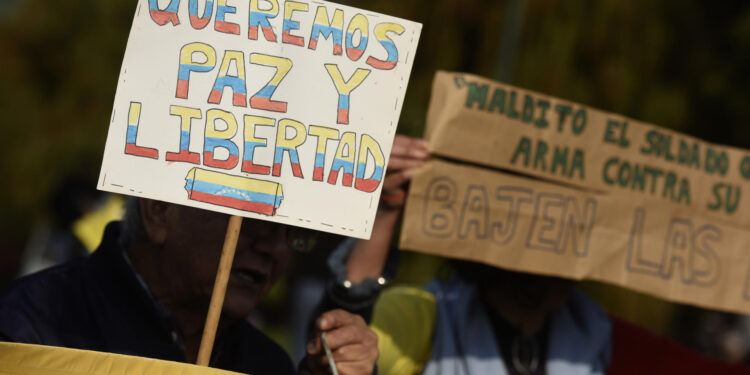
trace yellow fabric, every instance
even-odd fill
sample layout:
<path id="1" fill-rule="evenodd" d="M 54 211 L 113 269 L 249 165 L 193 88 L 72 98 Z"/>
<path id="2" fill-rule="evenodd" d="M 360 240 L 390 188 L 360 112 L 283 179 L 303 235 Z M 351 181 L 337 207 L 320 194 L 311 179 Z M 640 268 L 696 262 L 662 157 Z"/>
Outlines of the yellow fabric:
<path id="1" fill-rule="evenodd" d="M 13 343 L 0 343 L 0 375 L 7 375 L 230 375 L 238 373 L 187 364 L 123 355 L 45 346 Z"/>
<path id="2" fill-rule="evenodd" d="M 121 196 L 115 195 L 111 195 L 103 205 L 95 210 L 86 214 L 72 224 L 72 231 L 83 244 L 89 252 L 93 252 L 99 245 L 102 239 L 105 227 L 110 222 L 122 218 L 124 211 L 123 204 L 124 200 Z"/>
<path id="3" fill-rule="evenodd" d="M 583 281 L 577 286 L 591 297 L 609 313 L 618 317 L 637 324 L 655 333 L 666 335 L 672 322 L 675 311 L 677 305 L 659 298 L 613 285 L 594 281 Z"/>
<path id="4" fill-rule="evenodd" d="M 396 286 L 383 291 L 375 306 L 370 327 L 378 336 L 378 347 L 380 354 L 377 364 L 379 374 L 384 375 L 393 374 L 404 375 L 421 373 L 431 354 L 436 314 L 435 297 L 421 288 L 402 286 Z"/>
<path id="5" fill-rule="evenodd" d="M 410 251 L 400 250 L 399 253 L 398 270 L 394 280 L 392 280 L 392 285 L 410 285 L 423 286 L 433 279 L 441 276 L 445 269 L 445 258 L 438 256 L 414 252 Z"/>

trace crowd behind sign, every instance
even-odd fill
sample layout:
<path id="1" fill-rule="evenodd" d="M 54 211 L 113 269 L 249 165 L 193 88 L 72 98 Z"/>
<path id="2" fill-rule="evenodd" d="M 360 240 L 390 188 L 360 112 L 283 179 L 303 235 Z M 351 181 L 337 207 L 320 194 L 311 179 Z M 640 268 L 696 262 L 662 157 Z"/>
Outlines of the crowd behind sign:
<path id="1" fill-rule="evenodd" d="M 368 239 L 387 162 L 422 25 L 409 21 L 326 2 L 259 0 L 242 1 L 142 0 L 138 4 L 120 75 L 99 182 L 99 189 L 188 205 L 247 217 L 264 219 Z"/>
<path id="2" fill-rule="evenodd" d="M 672 300 L 733 311 L 750 312 L 750 254 L 745 249 L 750 245 L 749 214 L 742 210 L 743 193 L 750 178 L 750 151 L 712 144 L 679 133 L 471 75 L 437 73 L 426 127 L 432 153 L 484 167 L 471 167 L 455 162 L 433 162 L 416 176 L 408 201 L 402 247 L 478 261 L 518 270 L 573 278 L 602 280 Z M 502 171 L 519 172 L 517 177 Z"/>

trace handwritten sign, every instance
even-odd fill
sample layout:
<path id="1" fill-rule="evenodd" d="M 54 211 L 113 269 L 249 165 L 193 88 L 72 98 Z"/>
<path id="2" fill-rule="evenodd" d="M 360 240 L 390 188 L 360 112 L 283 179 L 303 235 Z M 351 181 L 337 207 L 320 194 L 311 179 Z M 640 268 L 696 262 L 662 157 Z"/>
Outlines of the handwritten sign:
<path id="1" fill-rule="evenodd" d="M 674 301 L 739 312 L 750 312 L 750 230 L 747 213 L 742 211 L 742 192 L 748 183 L 745 170 L 750 151 L 715 145 L 682 134 L 576 104 L 466 74 L 437 73 L 429 114 L 427 136 L 433 153 L 480 166 L 471 166 L 449 161 L 431 162 L 414 179 L 407 204 L 401 243 L 404 248 L 477 261 L 515 270 L 580 279 L 601 280 Z"/>
<path id="2" fill-rule="evenodd" d="M 434 150 L 444 156 L 510 170 L 569 185 L 603 192 L 630 193 L 676 204 L 733 224 L 750 225 L 750 210 L 742 210 L 742 191 L 750 192 L 750 151 L 712 144 L 684 134 L 530 91 L 465 74 L 437 73 L 429 115 L 427 135 Z"/>
<path id="3" fill-rule="evenodd" d="M 422 25 L 405 20 L 322 1 L 248 0 L 139 0 L 121 71 L 98 187 L 107 191 L 150 198 L 242 216 L 273 221 L 361 238 L 369 238 L 383 179 Z"/>

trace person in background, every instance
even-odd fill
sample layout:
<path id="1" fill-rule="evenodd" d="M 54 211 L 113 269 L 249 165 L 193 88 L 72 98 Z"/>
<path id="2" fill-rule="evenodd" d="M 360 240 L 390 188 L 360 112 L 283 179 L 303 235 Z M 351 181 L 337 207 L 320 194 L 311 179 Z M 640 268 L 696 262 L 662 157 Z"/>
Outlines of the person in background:
<path id="1" fill-rule="evenodd" d="M 153 200 L 132 198 L 128 201 L 124 220 L 107 225 L 101 245 L 93 254 L 18 280 L 0 294 L 0 340 L 117 353 L 182 362 L 195 363 L 228 222 L 228 215 Z M 253 310 L 285 269 L 292 254 L 292 247 L 307 248 L 312 242 L 311 231 L 266 221 L 244 219 L 231 272 L 210 365 L 221 369 L 254 374 L 294 374 L 297 370 L 286 353 L 245 319 Z M 320 314 L 314 325 L 317 332 L 326 332 L 340 374 L 371 374 L 377 357 L 376 338 L 362 318 L 340 309 L 334 309 Z M 328 374 L 328 362 L 319 342 L 313 342 L 308 355 L 299 365 L 301 373 Z"/>
<path id="2" fill-rule="evenodd" d="M 22 255 L 19 276 L 30 274 L 52 266 L 57 265 L 78 257 L 87 255 L 89 251 L 73 229 L 76 222 L 99 207 L 108 195 L 96 190 L 95 182 L 89 181 L 85 178 L 73 175 L 66 178 L 54 188 L 50 196 L 48 207 L 50 219 L 50 223 L 38 223 L 33 229 Z"/>
<path id="3" fill-rule="evenodd" d="M 426 142 L 397 135 L 383 188 L 383 194 L 370 241 L 349 242 L 346 251 L 336 251 L 331 259 L 333 275 L 331 294 L 335 298 L 357 302 L 355 311 L 370 319 L 370 326 L 378 334 L 380 356 L 377 363 L 380 374 L 433 374 L 450 375 L 479 374 L 548 375 L 577 374 L 708 374 L 750 373 L 746 368 L 723 364 L 701 356 L 675 343 L 608 315 L 591 299 L 576 289 L 573 280 L 510 271 L 472 262 L 452 260 L 453 276 L 435 279 L 423 287 L 397 286 L 379 292 L 392 275 L 391 244 L 403 205 L 409 181 L 418 167 L 429 157 Z"/>

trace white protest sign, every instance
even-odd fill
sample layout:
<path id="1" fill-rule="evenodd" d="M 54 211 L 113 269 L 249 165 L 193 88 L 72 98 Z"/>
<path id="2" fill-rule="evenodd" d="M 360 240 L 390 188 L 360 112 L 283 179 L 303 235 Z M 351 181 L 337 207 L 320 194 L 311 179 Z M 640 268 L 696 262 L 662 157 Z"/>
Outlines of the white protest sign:
<path id="1" fill-rule="evenodd" d="M 149 198 L 258 219 L 263 219 L 361 238 L 369 238 L 384 175 L 422 25 L 413 22 L 327 2 L 268 0 L 139 0 L 120 74 L 98 187 L 106 191 Z"/>

